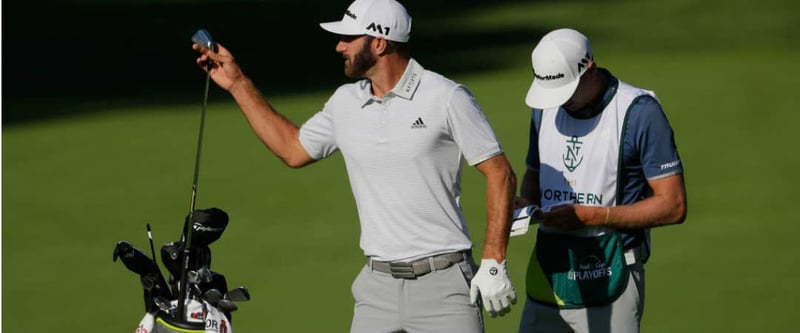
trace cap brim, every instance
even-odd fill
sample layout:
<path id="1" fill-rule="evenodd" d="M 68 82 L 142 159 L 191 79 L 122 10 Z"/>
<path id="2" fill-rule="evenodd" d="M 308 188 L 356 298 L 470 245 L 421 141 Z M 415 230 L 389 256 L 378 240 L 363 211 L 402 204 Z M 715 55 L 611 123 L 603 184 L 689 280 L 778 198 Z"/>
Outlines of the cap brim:
<path id="1" fill-rule="evenodd" d="M 576 80 L 566 85 L 556 88 L 545 88 L 538 84 L 538 80 L 535 79 L 531 85 L 525 99 L 527 105 L 532 108 L 543 109 L 557 107 L 568 101 L 578 86 L 579 80 Z"/>
<path id="2" fill-rule="evenodd" d="M 334 21 L 332 22 L 328 22 L 320 23 L 320 27 L 325 30 L 338 35 L 353 36 L 362 35 L 365 33 L 352 25 L 348 25 L 341 21 Z"/>

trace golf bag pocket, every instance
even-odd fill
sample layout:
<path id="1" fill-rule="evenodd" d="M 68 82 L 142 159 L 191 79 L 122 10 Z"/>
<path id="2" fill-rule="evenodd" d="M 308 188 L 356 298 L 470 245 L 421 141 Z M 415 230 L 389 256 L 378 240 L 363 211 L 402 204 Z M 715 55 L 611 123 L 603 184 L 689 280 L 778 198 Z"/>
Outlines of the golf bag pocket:
<path id="1" fill-rule="evenodd" d="M 156 333 L 234 333 L 227 315 L 209 303 L 204 301 L 201 303 L 193 299 L 187 307 L 187 316 L 184 320 L 180 320 L 172 316 L 159 312 L 155 318 L 154 329 L 149 332 Z"/>
<path id="2" fill-rule="evenodd" d="M 578 308 L 607 305 L 616 300 L 624 291 L 628 282 L 629 272 L 625 261 L 622 243 L 618 232 L 609 232 L 603 235 L 594 237 L 579 237 L 549 233 L 540 230 L 537 234 L 536 254 L 542 270 L 552 288 L 557 303 L 560 308 Z"/>
<path id="3" fill-rule="evenodd" d="M 155 330 L 151 333 L 205 333 L 205 326 L 203 323 L 191 325 L 184 323 L 176 322 L 171 320 L 171 318 L 158 316 L 156 320 L 155 325 Z"/>

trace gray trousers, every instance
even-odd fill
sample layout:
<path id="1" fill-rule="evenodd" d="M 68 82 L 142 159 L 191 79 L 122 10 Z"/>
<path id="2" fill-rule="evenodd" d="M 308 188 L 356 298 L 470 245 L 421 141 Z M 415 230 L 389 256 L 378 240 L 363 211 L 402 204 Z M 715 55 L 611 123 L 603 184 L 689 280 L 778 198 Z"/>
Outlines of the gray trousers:
<path id="1" fill-rule="evenodd" d="M 578 309 L 558 309 L 557 307 L 535 302 L 528 297 L 524 308 L 519 329 L 519 333 L 638 333 L 644 307 L 644 269 L 642 263 L 638 263 L 628 266 L 631 272 L 626 289 L 618 299 L 611 304 L 603 306 Z"/>
<path id="2" fill-rule="evenodd" d="M 366 264 L 353 283 L 352 292 L 355 302 L 351 333 L 400 332 L 414 333 L 419 332 L 433 332 L 451 333 L 455 332 L 474 333 L 483 333 L 483 321 L 481 309 L 470 302 L 470 280 L 474 273 L 474 264 L 471 259 L 442 270 L 433 272 L 414 279 L 394 278 L 389 274 L 371 270 Z"/>

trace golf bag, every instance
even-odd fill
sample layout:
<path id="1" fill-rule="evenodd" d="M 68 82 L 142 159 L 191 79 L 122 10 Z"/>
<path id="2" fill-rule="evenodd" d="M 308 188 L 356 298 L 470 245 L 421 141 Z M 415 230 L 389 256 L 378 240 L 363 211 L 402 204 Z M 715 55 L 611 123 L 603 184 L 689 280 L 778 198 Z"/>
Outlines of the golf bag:
<path id="1" fill-rule="evenodd" d="M 171 275 L 165 279 L 155 260 L 155 252 L 152 258 L 126 241 L 117 242 L 112 260 L 120 259 L 129 270 L 139 275 L 144 292 L 145 315 L 135 332 L 141 333 L 191 332 L 204 333 L 232 333 L 231 313 L 239 308 L 234 302 L 250 300 L 249 291 L 244 286 L 229 290 L 224 275 L 211 270 L 211 252 L 209 245 L 220 238 L 228 223 L 228 215 L 223 210 L 215 208 L 192 211 L 185 219 L 180 240 L 166 243 L 161 248 L 161 260 Z M 183 316 L 179 315 L 179 301 L 183 302 Z M 192 228 L 190 233 L 186 233 L 188 228 Z M 151 239 L 151 251 L 154 252 Z M 187 243 L 191 245 L 187 252 Z M 182 301 L 180 295 L 186 295 Z M 188 243 L 187 234 L 191 237 Z M 184 260 L 188 253 L 188 261 Z"/>

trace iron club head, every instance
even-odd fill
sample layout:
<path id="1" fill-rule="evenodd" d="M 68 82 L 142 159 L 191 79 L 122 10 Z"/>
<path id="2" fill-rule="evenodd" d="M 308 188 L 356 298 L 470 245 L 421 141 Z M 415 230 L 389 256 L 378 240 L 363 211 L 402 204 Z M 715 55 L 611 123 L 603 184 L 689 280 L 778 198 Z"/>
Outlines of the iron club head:
<path id="1" fill-rule="evenodd" d="M 205 29 L 200 29 L 194 33 L 192 37 L 192 41 L 197 44 L 204 48 L 208 49 L 215 52 L 217 51 L 217 47 L 209 32 Z"/>
<path id="2" fill-rule="evenodd" d="M 154 302 L 162 312 L 170 314 L 172 312 L 173 308 L 170 301 L 164 297 L 160 296 L 158 296 L 154 298 Z"/>
<path id="3" fill-rule="evenodd" d="M 203 299 L 213 306 L 217 306 L 219 302 L 223 299 L 223 296 L 221 292 L 217 289 L 208 289 L 203 295 Z"/>
<path id="4" fill-rule="evenodd" d="M 250 299 L 250 295 L 248 289 L 245 287 L 238 287 L 228 291 L 225 296 L 225 298 L 235 302 L 244 301 L 249 301 Z"/>
<path id="5" fill-rule="evenodd" d="M 238 306 L 231 301 L 227 299 L 223 299 L 218 302 L 217 307 L 220 310 L 224 312 L 232 312 L 237 310 Z"/>

